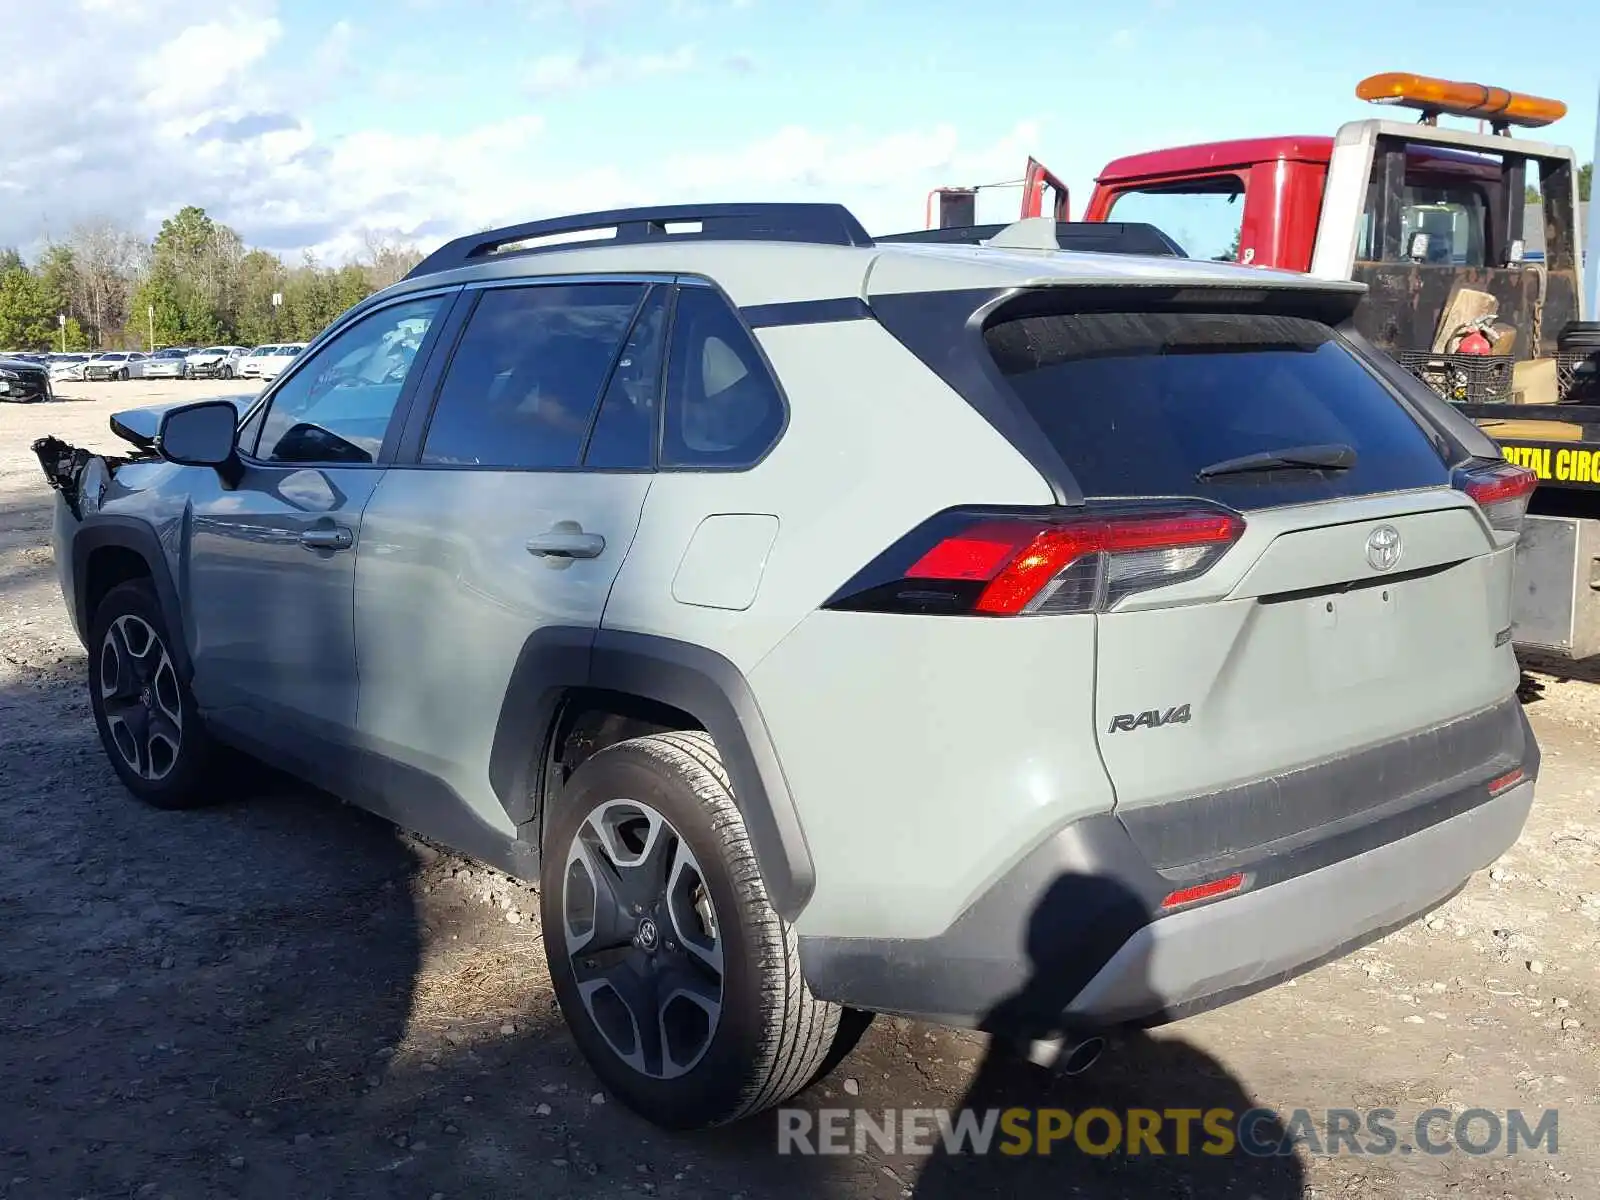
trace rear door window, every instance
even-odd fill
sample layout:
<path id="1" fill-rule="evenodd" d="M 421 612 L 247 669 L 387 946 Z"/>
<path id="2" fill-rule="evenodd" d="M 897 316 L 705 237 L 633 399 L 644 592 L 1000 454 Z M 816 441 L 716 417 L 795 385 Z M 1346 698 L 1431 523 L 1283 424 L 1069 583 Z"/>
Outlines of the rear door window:
<path id="1" fill-rule="evenodd" d="M 1100 497 L 1201 496 L 1244 509 L 1442 485 L 1449 481 L 1445 463 L 1421 427 L 1332 330 L 1313 320 L 1254 314 L 1151 314 L 1131 312 L 1030 316 L 1000 322 L 985 333 L 990 352 L 1012 388 L 1064 459 L 1086 495 Z M 1251 455 L 1330 445 L 1348 447 L 1354 462 L 1345 469 L 1262 469 L 1207 475 L 1206 469 Z"/>
<path id="2" fill-rule="evenodd" d="M 567 284 L 487 290 L 472 313 L 443 381 L 425 439 L 421 460 L 424 464 L 532 470 L 577 468 L 595 413 L 646 293 L 646 285 L 630 283 Z"/>

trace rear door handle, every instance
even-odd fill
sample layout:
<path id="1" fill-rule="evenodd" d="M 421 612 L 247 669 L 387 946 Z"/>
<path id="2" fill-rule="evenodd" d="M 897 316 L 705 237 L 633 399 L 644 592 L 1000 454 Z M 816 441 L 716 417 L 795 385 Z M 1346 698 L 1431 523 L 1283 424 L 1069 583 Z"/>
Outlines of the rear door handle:
<path id="1" fill-rule="evenodd" d="M 606 543 L 604 537 L 598 534 L 584 532 L 580 529 L 556 528 L 528 540 L 526 548 L 530 554 L 543 557 L 577 559 L 590 559 L 598 557 L 603 551 Z"/>
<path id="2" fill-rule="evenodd" d="M 350 529 L 341 526 L 325 527 L 305 529 L 300 535 L 300 544 L 308 549 L 321 550 L 348 550 L 353 544 L 353 536 Z"/>

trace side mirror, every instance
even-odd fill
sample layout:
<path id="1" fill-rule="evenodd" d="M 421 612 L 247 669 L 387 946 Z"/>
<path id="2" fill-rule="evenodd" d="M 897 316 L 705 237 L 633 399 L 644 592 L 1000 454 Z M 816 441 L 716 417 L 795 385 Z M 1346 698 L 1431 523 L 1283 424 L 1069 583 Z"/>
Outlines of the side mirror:
<path id="1" fill-rule="evenodd" d="M 237 450 L 238 410 L 232 402 L 225 400 L 210 400 L 178 407 L 163 413 L 157 432 L 157 449 L 163 459 L 180 465 L 207 466 L 217 470 L 224 483 L 231 487 L 241 474 Z"/>

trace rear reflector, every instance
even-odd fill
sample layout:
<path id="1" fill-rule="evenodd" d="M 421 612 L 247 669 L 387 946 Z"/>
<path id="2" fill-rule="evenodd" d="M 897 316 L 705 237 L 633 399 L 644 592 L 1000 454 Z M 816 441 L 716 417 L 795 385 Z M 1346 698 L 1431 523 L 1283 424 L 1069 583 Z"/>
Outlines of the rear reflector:
<path id="1" fill-rule="evenodd" d="M 1526 775 L 1524 769 L 1518 768 L 1492 781 L 1487 785 L 1490 796 L 1496 796 L 1503 793 L 1524 782 Z"/>
<path id="2" fill-rule="evenodd" d="M 943 613 L 997 616 L 1100 612 L 1131 594 L 1204 575 L 1244 531 L 1244 518 L 1219 506 L 1186 503 L 1176 506 L 1095 506 L 1045 515 L 1002 514 L 957 510 L 934 517 L 857 574 L 824 607 L 860 611 Z"/>
<path id="3" fill-rule="evenodd" d="M 1211 899 L 1240 890 L 1244 883 L 1244 873 L 1235 873 L 1219 879 L 1173 891 L 1162 901 L 1161 908 L 1165 910 L 1177 908 L 1203 900 Z"/>
<path id="4" fill-rule="evenodd" d="M 1537 481 L 1537 475 L 1529 469 L 1503 461 L 1481 463 L 1458 470 L 1455 481 L 1456 486 L 1474 499 L 1489 521 L 1493 528 L 1507 532 L 1519 532 Z"/>

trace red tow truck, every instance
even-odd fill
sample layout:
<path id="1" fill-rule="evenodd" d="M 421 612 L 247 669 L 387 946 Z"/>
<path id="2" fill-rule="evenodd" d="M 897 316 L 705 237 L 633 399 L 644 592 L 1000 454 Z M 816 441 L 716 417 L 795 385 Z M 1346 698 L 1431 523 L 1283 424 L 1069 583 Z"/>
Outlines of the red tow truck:
<path id="1" fill-rule="evenodd" d="M 1116 159 L 1101 170 L 1080 222 L 1154 227 L 1185 255 L 1363 282 L 1369 290 L 1354 319 L 1357 331 L 1478 422 L 1511 460 L 1534 470 L 1539 478 L 1519 548 L 1514 612 L 1517 645 L 1576 659 L 1600 654 L 1600 323 L 1589 323 L 1581 282 L 1579 168 L 1572 149 L 1511 134 L 1551 124 L 1566 114 L 1564 103 L 1493 87 L 1391 72 L 1360 81 L 1358 98 L 1416 112 L 1410 121 L 1375 119 L 1348 122 L 1333 135 L 1249 138 L 1156 150 Z M 1054 216 L 1062 226 L 1064 247 L 1074 244 L 1067 188 L 1032 158 L 1023 179 L 1022 217 Z M 926 225 L 932 229 L 975 225 L 977 186 L 931 192 Z M 1445 116 L 1476 121 L 1477 129 L 1442 126 Z"/>

